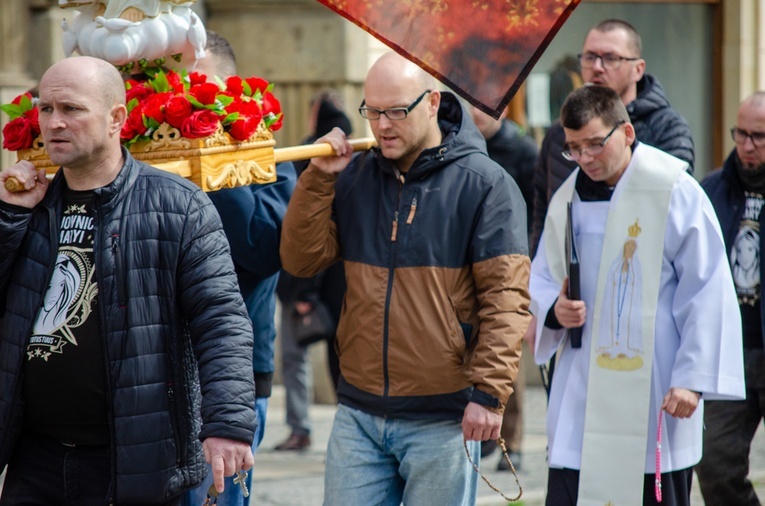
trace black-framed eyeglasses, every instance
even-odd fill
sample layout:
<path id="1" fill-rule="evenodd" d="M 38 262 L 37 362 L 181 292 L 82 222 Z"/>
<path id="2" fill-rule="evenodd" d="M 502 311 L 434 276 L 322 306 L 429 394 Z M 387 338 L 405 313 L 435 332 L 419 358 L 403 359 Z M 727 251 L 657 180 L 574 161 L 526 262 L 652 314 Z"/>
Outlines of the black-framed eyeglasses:
<path id="1" fill-rule="evenodd" d="M 592 157 L 597 156 L 602 153 L 606 144 L 618 127 L 625 123 L 625 121 L 619 121 L 607 135 L 599 142 L 592 145 L 576 149 L 571 149 L 568 145 L 564 146 L 564 149 L 561 153 L 564 158 L 570 161 L 578 161 L 585 153 Z"/>
<path id="2" fill-rule="evenodd" d="M 581 67 L 589 69 L 593 67 L 598 59 L 600 59 L 603 67 L 610 70 L 617 70 L 621 65 L 622 61 L 635 61 L 641 59 L 636 57 L 625 57 L 613 54 L 608 54 L 600 55 L 596 53 L 587 52 L 578 55 L 578 59 Z"/>
<path id="3" fill-rule="evenodd" d="M 753 145 L 758 148 L 765 147 L 765 132 L 749 132 L 734 126 L 730 131 L 731 132 L 731 136 L 735 143 L 741 145 L 745 144 L 746 140 L 751 139 Z"/>
<path id="4" fill-rule="evenodd" d="M 385 115 L 390 120 L 396 121 L 405 119 L 408 115 L 422 100 L 427 94 L 432 92 L 432 90 L 425 90 L 422 94 L 407 107 L 400 107 L 385 109 L 383 110 L 365 106 L 365 100 L 363 100 L 358 110 L 362 117 L 369 120 L 375 120 L 379 119 L 381 115 Z"/>

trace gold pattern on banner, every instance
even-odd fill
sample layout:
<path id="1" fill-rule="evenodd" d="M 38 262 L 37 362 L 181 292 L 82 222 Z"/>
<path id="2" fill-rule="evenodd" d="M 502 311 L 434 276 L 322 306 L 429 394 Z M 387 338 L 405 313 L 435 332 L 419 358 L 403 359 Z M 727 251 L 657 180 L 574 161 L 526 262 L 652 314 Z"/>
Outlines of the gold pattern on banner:
<path id="1" fill-rule="evenodd" d="M 534 27 L 538 25 L 537 18 L 539 14 L 538 5 L 538 0 L 511 0 L 506 0 L 510 5 L 507 13 L 508 25 L 504 28 L 508 32 L 512 32 L 519 28 L 528 27 Z"/>

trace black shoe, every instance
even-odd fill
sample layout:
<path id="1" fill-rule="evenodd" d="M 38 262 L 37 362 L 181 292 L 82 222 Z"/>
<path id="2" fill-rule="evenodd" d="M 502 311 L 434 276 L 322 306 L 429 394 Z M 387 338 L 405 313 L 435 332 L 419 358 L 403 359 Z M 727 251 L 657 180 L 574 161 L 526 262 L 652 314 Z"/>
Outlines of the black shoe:
<path id="1" fill-rule="evenodd" d="M 486 457 L 491 454 L 496 450 L 498 446 L 496 440 L 487 440 L 481 442 L 481 456 L 482 458 Z"/>
<path id="2" fill-rule="evenodd" d="M 509 451 L 508 455 L 516 471 L 521 471 L 521 455 L 519 452 L 515 452 Z M 497 471 L 508 471 L 511 469 L 503 453 L 500 457 L 497 467 Z"/>

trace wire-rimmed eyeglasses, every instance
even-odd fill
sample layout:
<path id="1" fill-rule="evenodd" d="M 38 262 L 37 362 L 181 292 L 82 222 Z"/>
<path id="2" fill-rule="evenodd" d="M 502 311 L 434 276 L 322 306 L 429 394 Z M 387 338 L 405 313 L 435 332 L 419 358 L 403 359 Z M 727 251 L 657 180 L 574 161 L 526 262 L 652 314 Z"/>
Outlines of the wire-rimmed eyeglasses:
<path id="1" fill-rule="evenodd" d="M 407 107 L 400 107 L 385 109 L 384 110 L 365 106 L 365 100 L 363 100 L 358 110 L 362 117 L 369 120 L 375 120 L 379 119 L 381 115 L 385 115 L 390 120 L 396 121 L 405 119 L 408 115 L 422 100 L 427 94 L 432 92 L 432 90 L 426 90 Z"/>
<path id="2" fill-rule="evenodd" d="M 561 153 L 564 158 L 570 161 L 578 161 L 585 153 L 592 157 L 597 156 L 602 153 L 606 144 L 618 127 L 625 123 L 625 121 L 619 121 L 613 128 L 600 142 L 587 146 L 581 148 L 573 149 L 570 146 L 566 145 Z"/>
<path id="3" fill-rule="evenodd" d="M 578 55 L 578 58 L 581 68 L 590 68 L 594 66 L 596 61 L 600 59 L 602 64 L 605 69 L 614 70 L 618 69 L 621 65 L 622 61 L 636 61 L 640 59 L 636 57 L 625 57 L 608 53 L 609 54 L 600 55 L 596 53 L 587 52 Z"/>

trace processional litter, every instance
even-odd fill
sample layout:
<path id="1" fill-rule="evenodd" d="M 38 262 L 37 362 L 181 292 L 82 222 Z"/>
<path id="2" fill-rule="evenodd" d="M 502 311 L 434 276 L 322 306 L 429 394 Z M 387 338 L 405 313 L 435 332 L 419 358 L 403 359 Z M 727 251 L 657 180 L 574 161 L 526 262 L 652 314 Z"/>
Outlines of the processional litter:
<path id="1" fill-rule="evenodd" d="M 123 130 L 123 141 L 133 157 L 160 169 L 175 173 L 192 181 L 206 191 L 276 181 L 276 163 L 333 155 L 334 151 L 328 143 L 276 148 L 272 132 L 276 123 L 281 124 L 281 112 L 263 111 L 263 100 L 275 101 L 268 88 L 257 89 L 252 80 L 269 84 L 260 78 L 236 80 L 237 91 L 245 101 L 258 103 L 253 117 L 244 115 L 244 105 L 232 114 L 224 108 L 227 104 L 218 99 L 209 103 L 200 103 L 197 97 L 189 96 L 195 109 L 210 110 L 219 115 L 218 127 L 204 136 L 190 136 L 179 122 L 158 121 L 150 116 L 140 118 L 147 128 L 133 138 L 126 139 Z M 62 22 L 62 44 L 66 57 L 77 54 L 106 60 L 125 74 L 142 73 L 154 75 L 157 69 L 167 69 L 172 78 L 175 71 L 193 71 L 197 61 L 205 57 L 206 33 L 203 23 L 190 6 L 197 0 L 59 0 L 59 6 L 72 12 Z M 41 137 L 37 136 L 29 145 L 17 150 L 18 158 L 32 162 L 38 169 L 43 167 L 50 176 L 59 169 L 48 158 Z M 234 135 L 225 127 L 246 117 L 252 121 L 244 139 L 240 127 Z M 376 145 L 373 138 L 351 140 L 354 151 L 368 150 Z M 172 91 L 173 83 L 168 83 L 164 73 L 151 84 L 160 91 Z M 134 94 L 136 102 L 128 101 L 129 111 L 142 106 L 141 99 L 146 95 Z M 17 98 L 15 112 L 22 118 L 29 110 L 19 106 Z M 221 89 L 223 101 L 234 100 Z M 252 104 L 245 104 L 248 113 L 253 112 Z M 28 104 L 30 100 L 21 100 L 21 104 Z"/>

